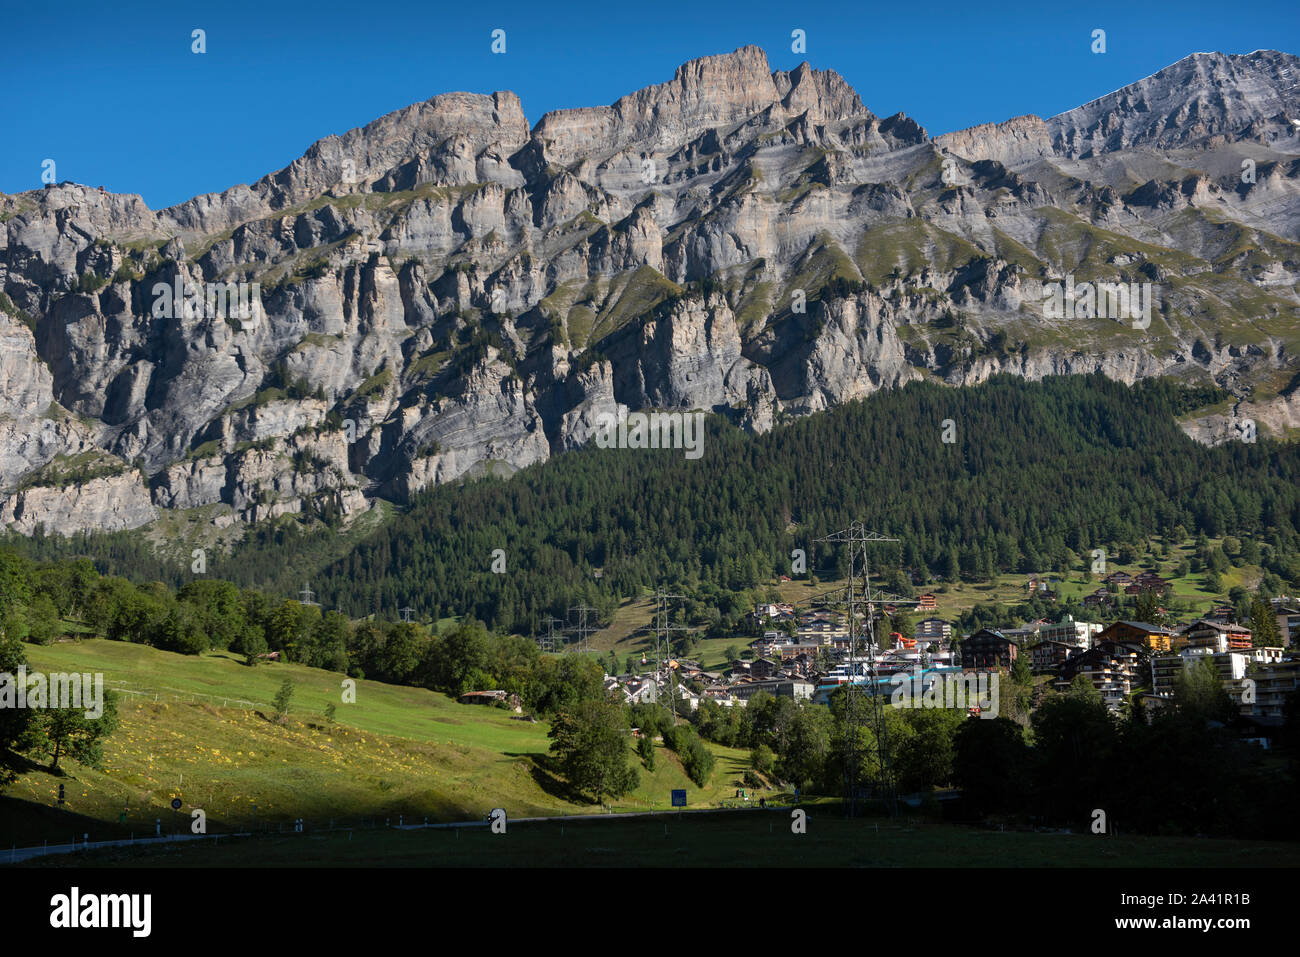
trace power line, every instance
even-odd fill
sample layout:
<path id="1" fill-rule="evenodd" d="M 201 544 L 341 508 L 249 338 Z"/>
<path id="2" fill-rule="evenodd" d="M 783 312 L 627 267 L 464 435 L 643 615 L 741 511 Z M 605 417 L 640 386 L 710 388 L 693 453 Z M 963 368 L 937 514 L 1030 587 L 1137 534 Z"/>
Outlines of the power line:
<path id="1" fill-rule="evenodd" d="M 859 668 L 857 661 L 860 617 L 865 610 L 867 683 L 870 689 L 871 710 L 874 726 L 875 748 L 881 788 L 891 816 L 897 814 L 895 786 L 887 728 L 884 719 L 876 661 L 879 649 L 875 634 L 876 605 L 887 602 L 888 595 L 873 589 L 867 545 L 898 540 L 866 529 L 860 521 L 814 541 L 846 544 L 849 550 L 847 583 L 840 588 L 816 597 L 824 601 L 837 591 L 844 593 L 840 603 L 848 609 L 848 675 L 845 704 L 845 771 L 849 816 L 855 816 L 858 796 L 858 739 L 864 716 L 856 703 Z M 900 599 L 890 603 L 897 604 L 911 603 Z"/>
<path id="2" fill-rule="evenodd" d="M 589 624 L 588 615 L 596 609 L 583 603 L 578 606 L 571 606 L 567 611 L 572 612 L 576 611 L 579 615 L 578 624 L 564 630 L 569 633 L 577 636 L 576 642 L 572 642 L 566 647 L 566 651 L 574 651 L 585 654 L 588 650 L 587 636 L 598 628 L 594 625 Z"/>
<path id="3" fill-rule="evenodd" d="M 561 620 L 549 615 L 545 620 L 547 624 L 547 633 L 545 636 L 539 635 L 534 639 L 541 651 L 545 653 L 551 653 L 555 652 L 557 645 L 554 630 L 555 624 L 560 623 Z"/>
<path id="4" fill-rule="evenodd" d="M 671 677 L 671 687 L 669 701 L 669 710 L 675 726 L 677 693 L 676 684 L 676 671 L 672 666 L 671 636 L 674 631 L 689 631 L 688 626 L 671 624 L 671 602 L 684 600 L 684 596 L 664 592 L 661 586 L 655 593 L 656 606 L 655 619 L 656 653 L 656 681 Z M 665 654 L 668 659 L 668 669 L 671 675 L 661 679 Z M 660 696 L 656 693 L 656 700 Z"/>

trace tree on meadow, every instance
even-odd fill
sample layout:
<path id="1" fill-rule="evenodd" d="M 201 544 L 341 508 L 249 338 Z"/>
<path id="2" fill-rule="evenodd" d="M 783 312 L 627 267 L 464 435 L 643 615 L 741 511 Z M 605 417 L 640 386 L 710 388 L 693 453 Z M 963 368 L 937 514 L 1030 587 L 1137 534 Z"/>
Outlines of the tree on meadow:
<path id="1" fill-rule="evenodd" d="M 294 693 L 294 683 L 287 675 L 283 680 L 273 700 L 276 721 L 281 724 L 285 723 L 289 713 L 291 701 Z"/>
<path id="2" fill-rule="evenodd" d="M 548 736 L 552 741 L 550 751 L 555 757 L 561 772 L 572 787 L 593 796 L 596 803 L 601 803 L 606 796 L 618 797 L 637 787 L 640 775 L 629 764 L 629 730 L 625 709 L 618 705 L 602 701 L 584 701 L 570 707 L 562 708 L 555 716 Z"/>
<path id="3" fill-rule="evenodd" d="M 101 714 L 88 717 L 85 703 L 80 707 L 50 707 L 38 710 L 33 726 L 38 737 L 35 746 L 36 750 L 51 757 L 51 770 L 58 770 L 60 758 L 69 756 L 90 767 L 99 767 L 102 763 L 104 739 L 118 727 L 117 697 L 111 692 L 105 691 Z"/>

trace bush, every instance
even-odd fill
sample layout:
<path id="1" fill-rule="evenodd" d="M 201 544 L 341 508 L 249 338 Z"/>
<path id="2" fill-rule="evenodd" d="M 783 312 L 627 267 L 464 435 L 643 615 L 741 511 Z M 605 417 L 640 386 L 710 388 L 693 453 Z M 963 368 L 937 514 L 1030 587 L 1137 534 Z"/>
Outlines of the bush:
<path id="1" fill-rule="evenodd" d="M 653 740 L 649 735 L 644 734 L 638 739 L 637 748 L 637 752 L 642 761 L 643 765 L 647 771 L 653 772 L 656 767 L 656 758 Z"/>
<path id="2" fill-rule="evenodd" d="M 112 283 L 117 284 L 124 282 L 141 281 L 144 277 L 144 273 L 136 271 L 129 262 L 123 262 L 114 273 L 111 280 Z"/>
<path id="3" fill-rule="evenodd" d="M 751 765 L 754 771 L 765 776 L 771 776 L 775 763 L 775 755 L 772 749 L 763 743 L 751 751 Z"/>
<path id="4" fill-rule="evenodd" d="M 677 726 L 664 731 L 664 743 L 677 754 L 688 777 L 698 787 L 704 787 L 711 776 L 716 759 L 691 726 Z"/>
<path id="5" fill-rule="evenodd" d="M 330 269 L 329 263 L 324 259 L 319 259 L 301 265 L 292 274 L 291 281 L 312 280 L 322 278 Z"/>
<path id="6" fill-rule="evenodd" d="M 198 655 L 207 650 L 210 645 L 208 637 L 197 617 L 187 604 L 179 604 L 172 608 L 154 630 L 152 644 L 157 648 L 182 654 Z"/>
<path id="7" fill-rule="evenodd" d="M 27 609 L 26 618 L 27 629 L 25 640 L 33 644 L 43 645 L 51 643 L 61 630 L 58 611 L 50 597 L 41 592 L 33 600 Z"/>
<path id="8" fill-rule="evenodd" d="M 691 781 L 699 787 L 704 787 L 710 778 L 715 764 L 715 756 L 698 737 L 692 736 L 690 744 L 685 755 L 679 755 L 682 760 L 684 769 Z"/>
<path id="9" fill-rule="evenodd" d="M 260 660 L 260 656 L 266 653 L 268 649 L 268 644 L 265 638 L 263 629 L 259 626 L 250 626 L 239 642 L 239 650 L 245 657 L 245 664 L 251 667 L 256 666 Z"/>
<path id="10" fill-rule="evenodd" d="M 83 273 L 78 277 L 73 289 L 77 292 L 85 294 L 93 294 L 101 289 L 107 284 L 108 280 L 93 273 Z"/>

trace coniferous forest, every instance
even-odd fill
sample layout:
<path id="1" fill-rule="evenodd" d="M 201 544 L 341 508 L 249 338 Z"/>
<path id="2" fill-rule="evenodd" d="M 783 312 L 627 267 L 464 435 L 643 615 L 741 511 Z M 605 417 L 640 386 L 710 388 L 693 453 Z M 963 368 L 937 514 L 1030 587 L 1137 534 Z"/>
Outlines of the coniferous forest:
<path id="1" fill-rule="evenodd" d="M 340 531 L 325 525 L 306 530 L 290 521 L 258 531 L 230 555 L 209 558 L 208 575 L 291 597 L 301 585 L 301 562 L 290 571 L 285 552 L 313 558 L 312 585 L 323 603 L 353 617 L 411 607 L 422 620 L 469 614 L 498 629 L 533 634 L 581 600 L 605 612 L 618 600 L 664 584 L 711 595 L 726 618 L 740 613 L 741 593 L 790 570 L 792 549 L 805 549 L 809 573 L 837 577 L 838 552 L 813 540 L 856 521 L 901 540 L 880 550 L 881 564 L 920 577 L 981 581 L 1001 572 L 1063 570 L 1088 552 L 1168 532 L 1258 538 L 1263 568 L 1287 582 L 1300 584 L 1300 448 L 1266 439 L 1205 447 L 1182 432 L 1175 417 L 1226 397 L 1214 388 L 1186 388 L 1162 379 L 1128 387 L 1100 376 L 1072 376 L 1033 382 L 1002 376 L 963 391 L 920 382 L 808 418 L 786 421 L 764 436 L 748 436 L 719 416 L 710 416 L 703 457 L 692 462 L 678 450 L 580 449 L 504 478 L 485 478 L 426 490 L 390 522 L 334 560 Z M 141 538 L 122 533 L 67 540 L 49 537 L 11 542 L 33 559 L 92 556 L 106 573 L 183 585 L 190 569 L 164 560 Z"/>
<path id="2" fill-rule="evenodd" d="M 323 572 L 318 585 L 326 600 L 353 614 L 406 604 L 428 617 L 468 612 L 492 624 L 531 633 L 547 614 L 561 615 L 574 601 L 629 596 L 662 583 L 735 593 L 790 571 L 790 552 L 803 547 L 810 569 L 834 578 L 838 553 L 812 540 L 857 521 L 902 540 L 881 550 L 881 561 L 920 575 L 979 581 L 997 572 L 1058 570 L 1091 550 L 1183 527 L 1192 534 L 1251 536 L 1265 541 L 1264 565 L 1287 581 L 1300 581 L 1300 449 L 1264 440 L 1206 448 L 1182 433 L 1174 416 L 1217 399 L 1214 390 L 1187 390 L 1163 381 L 1129 387 L 1098 377 L 1068 377 L 1033 383 L 1003 377 L 966 391 L 919 383 L 752 437 L 712 419 L 702 459 L 688 462 L 679 451 L 580 450 L 515 475 L 423 492 L 406 513 Z M 506 574 L 493 574 L 493 549 L 505 550 Z M 956 442 L 941 441 L 945 419 L 953 420 Z"/>

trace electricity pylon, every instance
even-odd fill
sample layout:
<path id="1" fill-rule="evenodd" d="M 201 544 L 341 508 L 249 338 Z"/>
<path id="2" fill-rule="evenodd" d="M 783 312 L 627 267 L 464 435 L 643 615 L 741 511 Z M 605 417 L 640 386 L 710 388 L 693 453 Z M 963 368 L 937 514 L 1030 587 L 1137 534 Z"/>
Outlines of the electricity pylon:
<path id="1" fill-rule="evenodd" d="M 578 606 L 570 606 L 569 612 L 579 612 L 578 624 L 564 630 L 577 636 L 576 646 L 570 645 L 566 650 L 586 653 L 588 649 L 587 636 L 597 628 L 593 625 L 589 625 L 588 614 L 597 610 L 583 603 Z"/>
<path id="2" fill-rule="evenodd" d="M 669 702 L 669 709 L 675 726 L 676 720 L 676 670 L 672 668 L 671 636 L 674 631 L 688 631 L 687 626 L 670 624 L 670 605 L 673 600 L 682 600 L 684 596 L 666 593 L 661 588 L 656 591 L 655 633 L 656 639 L 656 677 L 662 674 L 665 658 L 667 661 L 671 684 Z"/>
<path id="3" fill-rule="evenodd" d="M 875 751 L 886 805 L 891 815 L 897 814 L 895 786 L 887 729 L 884 719 L 876 661 L 879 646 L 875 634 L 876 607 L 888 597 L 872 588 L 870 564 L 867 557 L 867 546 L 875 543 L 899 541 L 864 528 L 860 521 L 815 541 L 846 544 L 848 548 L 848 580 L 843 589 L 843 602 L 848 612 L 848 678 L 845 703 L 845 728 L 846 742 L 845 769 L 849 816 L 855 816 L 858 794 L 858 742 L 865 715 L 855 700 L 858 693 L 858 648 L 861 618 L 865 617 L 867 681 L 870 689 L 871 718 L 874 725 Z M 895 600 L 893 604 L 906 604 L 905 600 Z"/>

